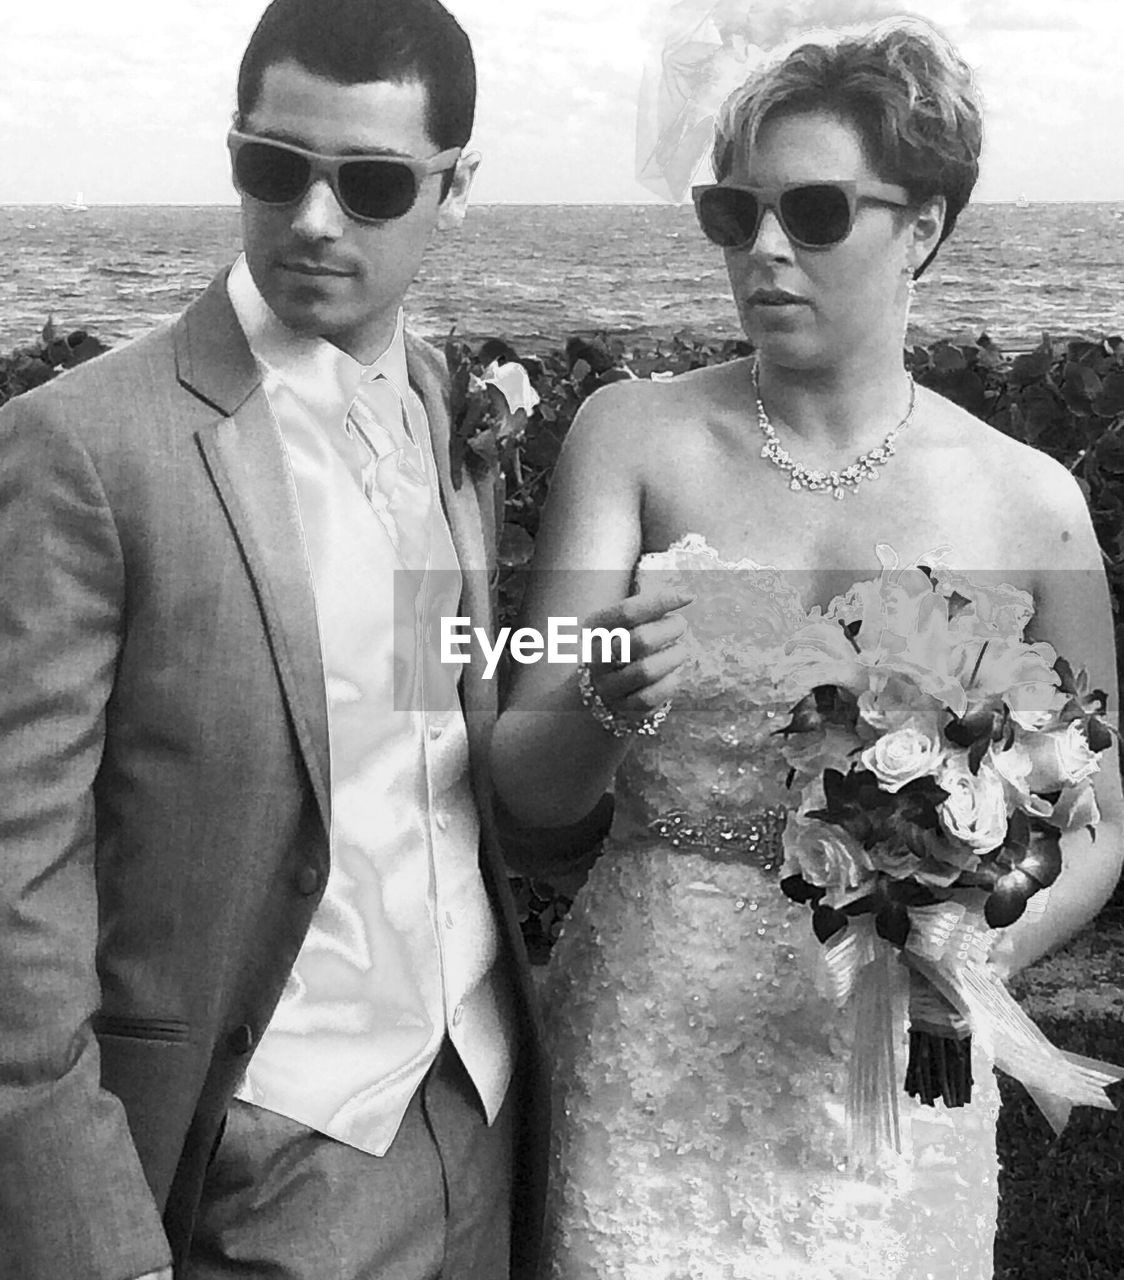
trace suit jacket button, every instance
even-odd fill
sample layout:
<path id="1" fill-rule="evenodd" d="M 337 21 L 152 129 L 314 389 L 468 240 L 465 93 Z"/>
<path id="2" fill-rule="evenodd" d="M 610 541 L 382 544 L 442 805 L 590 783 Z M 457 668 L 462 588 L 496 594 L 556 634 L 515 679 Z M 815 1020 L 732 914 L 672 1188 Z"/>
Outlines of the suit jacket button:
<path id="1" fill-rule="evenodd" d="M 307 865 L 299 870 L 295 878 L 295 884 L 298 892 L 304 896 L 310 896 L 316 892 L 321 882 L 320 872 L 315 866 Z"/>
<path id="2" fill-rule="evenodd" d="M 251 1051 L 254 1044 L 254 1035 L 252 1027 L 247 1024 L 243 1024 L 232 1031 L 227 1038 L 227 1044 L 231 1053 L 238 1055 L 243 1055 Z"/>

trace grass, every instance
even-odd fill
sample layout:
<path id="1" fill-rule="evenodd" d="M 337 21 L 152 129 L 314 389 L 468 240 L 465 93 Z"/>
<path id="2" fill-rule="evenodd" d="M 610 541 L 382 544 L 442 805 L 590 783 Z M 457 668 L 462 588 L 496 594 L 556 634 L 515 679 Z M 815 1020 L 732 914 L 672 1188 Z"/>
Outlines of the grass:
<path id="1" fill-rule="evenodd" d="M 1000 1219 L 995 1254 L 995 1280 L 1120 1280 L 1124 1275 L 1124 1082 L 1109 1090 L 1120 1111 L 1076 1108 L 1063 1134 L 1057 1138 L 1020 1085 L 1001 1076 L 1002 1108 L 998 1133 L 1000 1165 Z M 1058 952 L 1020 975 L 1012 987 L 1024 1008 L 1058 1047 L 1124 1066 L 1124 910 L 1116 900 L 1094 924 Z"/>

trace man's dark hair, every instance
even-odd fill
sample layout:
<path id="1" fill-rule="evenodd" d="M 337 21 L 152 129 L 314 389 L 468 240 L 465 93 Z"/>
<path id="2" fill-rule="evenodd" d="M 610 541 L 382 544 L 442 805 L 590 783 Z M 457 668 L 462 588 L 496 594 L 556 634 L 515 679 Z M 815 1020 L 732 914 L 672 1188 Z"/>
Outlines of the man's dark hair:
<path id="1" fill-rule="evenodd" d="M 475 65 L 468 36 L 438 0 L 272 0 L 252 34 L 241 63 L 237 87 L 238 118 L 242 124 L 255 107 L 267 67 L 292 60 L 311 73 L 342 85 L 385 81 L 399 83 L 417 80 L 426 88 L 428 134 L 438 150 L 467 145 L 473 125 L 476 93 Z"/>

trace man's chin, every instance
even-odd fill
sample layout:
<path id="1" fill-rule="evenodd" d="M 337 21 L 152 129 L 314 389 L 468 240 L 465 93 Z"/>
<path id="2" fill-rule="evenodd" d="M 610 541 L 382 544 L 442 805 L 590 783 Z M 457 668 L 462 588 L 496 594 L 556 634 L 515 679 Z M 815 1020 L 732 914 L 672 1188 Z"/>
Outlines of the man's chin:
<path id="1" fill-rule="evenodd" d="M 343 309 L 320 298 L 307 296 L 294 296 L 294 291 L 288 290 L 275 298 L 266 298 L 267 303 L 287 327 L 299 334 L 310 337 L 317 336 L 329 337 L 332 333 L 347 329 L 351 320 Z"/>

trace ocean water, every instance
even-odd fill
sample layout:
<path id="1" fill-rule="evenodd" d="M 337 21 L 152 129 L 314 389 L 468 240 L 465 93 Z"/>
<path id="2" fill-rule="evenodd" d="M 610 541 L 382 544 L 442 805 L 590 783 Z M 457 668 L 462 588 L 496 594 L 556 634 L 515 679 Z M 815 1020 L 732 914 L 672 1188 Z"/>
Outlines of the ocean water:
<path id="1" fill-rule="evenodd" d="M 501 335 L 527 350 L 553 344 L 573 332 L 604 331 L 666 337 L 685 328 L 706 337 L 736 336 L 739 332 L 720 253 L 700 235 L 690 206 L 490 206 L 475 207 L 462 230 L 439 235 L 408 302 L 412 324 L 423 335 Z M 0 248 L 6 267 L 0 278 L 0 352 L 31 339 L 50 314 L 62 329 L 85 327 L 110 342 L 132 337 L 180 311 L 239 250 L 238 209 L 225 206 L 100 206 L 81 213 L 47 206 L 1 206 Z M 917 291 L 910 337 L 924 343 L 940 336 L 969 342 L 985 331 L 1008 351 L 1029 348 L 1043 334 L 1101 336 L 1124 331 L 1124 204 L 971 205 Z"/>

